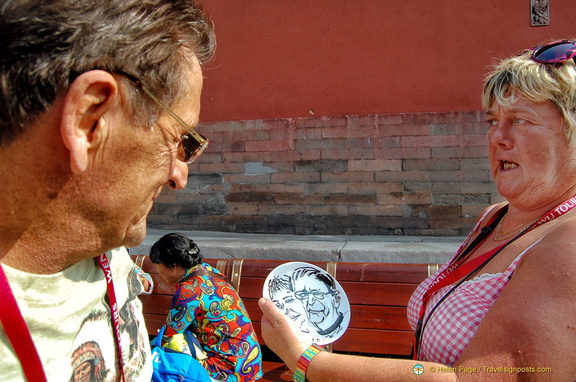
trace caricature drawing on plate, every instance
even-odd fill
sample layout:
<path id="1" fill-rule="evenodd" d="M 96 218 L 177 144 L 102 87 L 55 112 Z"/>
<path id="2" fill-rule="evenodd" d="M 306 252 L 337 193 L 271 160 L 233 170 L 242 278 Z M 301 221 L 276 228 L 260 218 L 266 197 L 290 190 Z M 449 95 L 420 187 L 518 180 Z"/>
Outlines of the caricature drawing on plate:
<path id="1" fill-rule="evenodd" d="M 324 270 L 311 264 L 300 262 L 292 262 L 280 265 L 269 274 L 265 282 L 263 294 L 272 301 L 289 317 L 293 320 L 303 333 L 307 334 L 313 342 L 323 345 L 334 342 L 344 333 L 348 326 L 350 318 L 350 306 L 346 294 L 338 282 Z"/>

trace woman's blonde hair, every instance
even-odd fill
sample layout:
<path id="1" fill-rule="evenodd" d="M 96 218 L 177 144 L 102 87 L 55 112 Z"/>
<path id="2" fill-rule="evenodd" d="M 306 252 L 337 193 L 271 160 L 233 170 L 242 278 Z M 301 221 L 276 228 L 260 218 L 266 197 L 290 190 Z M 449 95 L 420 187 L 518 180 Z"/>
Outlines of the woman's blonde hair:
<path id="1" fill-rule="evenodd" d="M 536 102 L 550 101 L 555 105 L 565 120 L 565 132 L 568 142 L 572 143 L 574 139 L 574 132 L 576 128 L 576 64 L 573 59 L 558 63 L 538 63 L 531 58 L 533 52 L 529 50 L 523 54 L 503 60 L 495 65 L 492 70 L 485 78 L 482 95 L 482 102 L 485 109 L 490 108 L 495 102 L 504 105 L 514 101 L 519 95 L 523 95 L 530 100 Z"/>

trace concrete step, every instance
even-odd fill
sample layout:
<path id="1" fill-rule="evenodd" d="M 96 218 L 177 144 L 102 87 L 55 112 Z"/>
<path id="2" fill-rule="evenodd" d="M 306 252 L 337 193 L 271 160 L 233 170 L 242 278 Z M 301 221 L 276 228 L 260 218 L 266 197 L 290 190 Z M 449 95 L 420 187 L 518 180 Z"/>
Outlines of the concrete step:
<path id="1" fill-rule="evenodd" d="M 149 229 L 146 238 L 139 246 L 130 249 L 130 254 L 148 254 L 151 247 L 161 236 L 171 232 L 179 232 L 186 235 L 196 242 L 206 258 L 226 259 L 233 258 L 272 259 L 292 261 L 315 261 L 372 262 L 399 263 L 444 263 L 450 259 L 464 239 L 463 237 L 398 236 L 299 235 L 265 234 L 236 233 L 205 231 L 180 231 Z"/>

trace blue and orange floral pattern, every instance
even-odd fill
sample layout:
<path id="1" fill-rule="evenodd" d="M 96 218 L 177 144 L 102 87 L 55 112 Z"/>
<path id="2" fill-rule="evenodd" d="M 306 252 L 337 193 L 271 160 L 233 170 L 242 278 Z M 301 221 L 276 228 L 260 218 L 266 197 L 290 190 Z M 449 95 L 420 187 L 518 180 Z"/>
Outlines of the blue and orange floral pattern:
<path id="1" fill-rule="evenodd" d="M 205 262 L 189 269 L 179 284 L 173 299 L 167 320 L 164 341 L 168 341 L 173 335 L 188 330 L 196 336 L 208 358 L 201 361 L 213 379 L 231 382 L 244 382 L 253 381 L 262 377 L 262 357 L 256 334 L 243 302 L 232 285 L 223 278 L 214 278 L 204 275 L 192 275 L 201 267 L 209 271 L 221 273 Z"/>

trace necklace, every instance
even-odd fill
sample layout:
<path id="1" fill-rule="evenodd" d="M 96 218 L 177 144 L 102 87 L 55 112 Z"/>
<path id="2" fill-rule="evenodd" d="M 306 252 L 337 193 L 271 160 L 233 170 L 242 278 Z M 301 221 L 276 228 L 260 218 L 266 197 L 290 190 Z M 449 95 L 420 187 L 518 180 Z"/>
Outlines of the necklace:
<path id="1" fill-rule="evenodd" d="M 505 219 L 501 219 L 495 228 L 494 236 L 493 237 L 493 241 L 502 241 L 507 240 L 512 238 L 529 227 L 532 223 L 524 224 L 519 225 L 514 228 L 506 233 L 502 233 L 501 231 L 501 227 L 502 221 Z"/>

